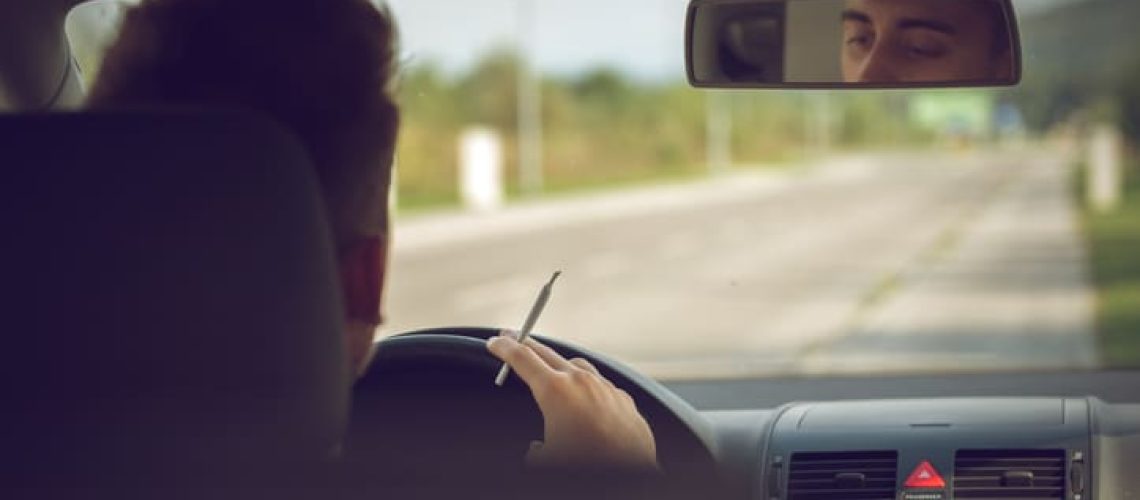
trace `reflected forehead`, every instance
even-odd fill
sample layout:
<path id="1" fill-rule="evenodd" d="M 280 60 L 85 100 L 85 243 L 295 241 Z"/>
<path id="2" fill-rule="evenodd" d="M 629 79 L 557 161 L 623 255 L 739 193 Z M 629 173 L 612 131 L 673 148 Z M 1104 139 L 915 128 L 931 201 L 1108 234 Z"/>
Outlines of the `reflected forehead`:
<path id="1" fill-rule="evenodd" d="M 895 24 L 902 20 L 915 20 L 939 24 L 949 27 L 961 26 L 969 21 L 969 16 L 973 14 L 979 14 L 978 3 L 970 1 L 952 0 L 845 0 L 845 11 L 860 14 L 875 24 Z"/>

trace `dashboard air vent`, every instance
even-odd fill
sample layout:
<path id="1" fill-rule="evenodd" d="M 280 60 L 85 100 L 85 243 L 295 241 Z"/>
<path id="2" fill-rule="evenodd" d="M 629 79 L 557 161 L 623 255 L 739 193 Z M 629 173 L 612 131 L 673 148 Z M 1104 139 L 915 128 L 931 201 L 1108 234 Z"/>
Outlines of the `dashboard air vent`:
<path id="1" fill-rule="evenodd" d="M 953 481 L 955 498 L 1013 498 L 1029 500 L 1065 499 L 1065 450 L 961 450 L 956 453 Z"/>
<path id="2" fill-rule="evenodd" d="M 809 452 L 793 453 L 791 460 L 788 484 L 788 500 L 844 499 L 855 500 L 893 500 L 896 495 L 897 467 L 897 451 L 861 451 L 857 452 Z"/>

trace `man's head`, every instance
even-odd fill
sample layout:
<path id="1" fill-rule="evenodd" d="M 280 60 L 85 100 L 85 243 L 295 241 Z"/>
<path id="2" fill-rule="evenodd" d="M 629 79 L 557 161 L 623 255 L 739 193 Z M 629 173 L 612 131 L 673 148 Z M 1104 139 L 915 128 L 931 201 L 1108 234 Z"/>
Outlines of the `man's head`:
<path id="1" fill-rule="evenodd" d="M 842 71 L 846 82 L 886 83 L 909 82 L 951 82 L 1007 80 L 1012 77 L 1012 52 L 1011 39 L 1001 2 L 997 0 L 847 0 L 842 17 L 843 33 L 841 55 Z"/>
<path id="2" fill-rule="evenodd" d="M 127 14 L 118 40 L 109 50 L 87 103 L 93 108 L 161 106 L 248 110 L 268 116 L 292 131 L 309 152 L 322 188 L 338 254 L 348 324 L 347 343 L 354 369 L 360 370 L 366 360 L 375 327 L 379 324 L 388 234 L 387 194 L 399 113 L 389 89 L 394 69 L 394 26 L 388 14 L 373 7 L 368 0 L 147 0 Z"/>

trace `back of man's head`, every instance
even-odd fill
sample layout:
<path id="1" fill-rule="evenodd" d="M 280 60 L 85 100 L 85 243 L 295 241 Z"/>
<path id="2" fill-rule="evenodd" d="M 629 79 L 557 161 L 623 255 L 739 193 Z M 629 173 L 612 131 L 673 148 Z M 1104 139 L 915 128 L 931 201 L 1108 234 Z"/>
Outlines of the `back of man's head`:
<path id="1" fill-rule="evenodd" d="M 358 238 L 380 235 L 387 229 L 387 191 L 399 113 L 389 90 L 394 69 L 395 39 L 393 24 L 387 12 L 379 10 L 367 0 L 146 0 L 127 14 L 118 40 L 109 50 L 88 101 L 92 108 L 169 106 L 251 110 L 276 120 L 294 133 L 310 153 L 321 183 L 338 246 L 345 247 Z"/>

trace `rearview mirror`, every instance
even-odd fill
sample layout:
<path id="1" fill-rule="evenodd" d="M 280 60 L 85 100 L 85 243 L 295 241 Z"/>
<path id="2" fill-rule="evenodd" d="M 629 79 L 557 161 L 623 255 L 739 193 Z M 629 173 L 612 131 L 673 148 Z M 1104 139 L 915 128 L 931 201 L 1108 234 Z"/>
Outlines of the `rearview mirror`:
<path id="1" fill-rule="evenodd" d="M 1021 53 L 1017 26 L 1010 0 L 691 0 L 686 21 L 686 63 L 689 82 L 697 88 L 907 88 L 1001 86 L 1017 85 L 1021 77 Z"/>

